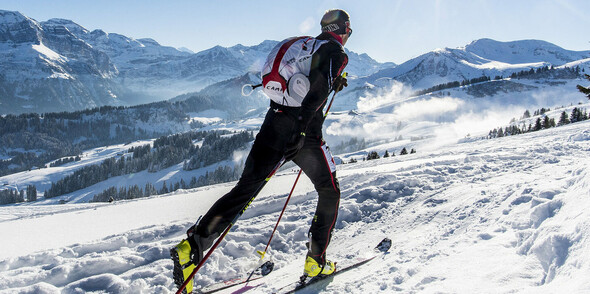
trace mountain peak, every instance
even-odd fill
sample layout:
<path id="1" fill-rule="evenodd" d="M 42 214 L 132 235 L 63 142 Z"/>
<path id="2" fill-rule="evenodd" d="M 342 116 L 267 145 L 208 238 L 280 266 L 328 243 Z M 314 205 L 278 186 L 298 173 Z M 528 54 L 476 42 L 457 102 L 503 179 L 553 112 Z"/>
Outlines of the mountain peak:
<path id="1" fill-rule="evenodd" d="M 27 17 L 26 17 L 19 12 L 18 11 L 14 11 L 0 10 L 0 25 L 3 24 L 16 23 L 21 22 L 27 19 Z"/>
<path id="2" fill-rule="evenodd" d="M 578 60 L 583 56 L 590 57 L 590 51 L 573 51 L 564 49 L 556 45 L 546 41 L 533 39 L 504 42 L 486 38 L 483 38 L 472 42 L 463 49 L 467 52 L 472 53 L 487 59 L 509 63 L 524 63 L 547 62 L 557 65 L 562 65 L 566 63 Z"/>
<path id="3" fill-rule="evenodd" d="M 39 23 L 34 20 L 27 17 L 16 11 L 12 11 L 0 10 L 0 42 L 10 41 L 16 43 L 34 43 L 39 44 L 41 39 L 41 29 Z"/>
<path id="4" fill-rule="evenodd" d="M 72 34 L 76 35 L 89 33 L 89 30 L 88 30 L 82 26 L 70 20 L 58 18 L 52 18 L 47 21 L 43 22 L 41 22 L 41 25 L 45 27 L 64 27 L 69 30 Z"/>

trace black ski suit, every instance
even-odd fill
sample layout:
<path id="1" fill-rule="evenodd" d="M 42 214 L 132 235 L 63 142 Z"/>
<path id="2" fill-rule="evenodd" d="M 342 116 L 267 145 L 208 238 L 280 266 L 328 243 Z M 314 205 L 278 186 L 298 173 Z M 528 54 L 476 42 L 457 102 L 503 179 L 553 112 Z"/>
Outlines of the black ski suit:
<path id="1" fill-rule="evenodd" d="M 338 36 L 326 31 L 315 38 L 319 40 L 331 40 L 322 45 L 313 55 L 311 68 L 309 76 L 310 90 L 302 102 L 301 107 L 290 107 L 272 103 L 245 163 L 245 168 L 236 186 L 229 192 L 218 200 L 197 224 L 196 232 L 200 237 L 211 239 L 220 235 L 238 214 L 284 155 L 285 149 L 294 134 L 299 129 L 305 130 L 306 136 L 303 146 L 293 160 L 310 179 L 319 195 L 318 203 L 309 233 L 310 239 L 309 254 L 321 264 L 325 263 L 325 254 L 337 218 L 340 196 L 339 182 L 336 178 L 335 165 L 328 147 L 322 139 L 323 110 L 327 102 L 334 79 L 341 74 L 348 61 Z"/>

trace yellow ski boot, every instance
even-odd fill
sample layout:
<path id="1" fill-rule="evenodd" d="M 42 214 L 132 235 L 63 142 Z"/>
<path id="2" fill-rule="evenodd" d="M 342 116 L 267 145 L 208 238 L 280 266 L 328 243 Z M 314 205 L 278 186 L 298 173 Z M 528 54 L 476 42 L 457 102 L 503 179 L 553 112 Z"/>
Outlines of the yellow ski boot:
<path id="1" fill-rule="evenodd" d="M 325 265 L 320 265 L 316 260 L 309 256 L 308 256 L 305 263 L 304 270 L 304 274 L 309 277 L 315 277 L 319 275 L 329 275 L 333 273 L 336 269 L 336 268 L 335 264 L 331 261 L 326 261 Z"/>
<path id="2" fill-rule="evenodd" d="M 191 245 L 188 240 L 184 239 L 177 245 L 171 249 L 171 256 L 174 262 L 173 276 L 175 284 L 179 287 L 184 283 L 187 277 L 191 274 L 193 270 L 196 266 L 193 262 L 191 256 Z M 193 287 L 193 281 L 191 280 L 187 285 L 183 292 L 184 293 L 192 293 Z"/>

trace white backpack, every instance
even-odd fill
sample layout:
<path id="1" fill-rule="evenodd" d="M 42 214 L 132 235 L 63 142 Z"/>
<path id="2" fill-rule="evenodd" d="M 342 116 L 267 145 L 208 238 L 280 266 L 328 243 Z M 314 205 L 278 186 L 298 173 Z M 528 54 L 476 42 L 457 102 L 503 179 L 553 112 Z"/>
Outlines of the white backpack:
<path id="1" fill-rule="evenodd" d="M 323 44 L 328 40 L 317 40 L 311 37 L 305 36 L 286 39 L 273 48 L 266 61 L 261 72 L 263 91 L 271 100 L 279 104 L 292 107 L 299 107 L 310 88 L 310 83 L 308 79 L 311 66 L 312 56 L 319 48 Z"/>

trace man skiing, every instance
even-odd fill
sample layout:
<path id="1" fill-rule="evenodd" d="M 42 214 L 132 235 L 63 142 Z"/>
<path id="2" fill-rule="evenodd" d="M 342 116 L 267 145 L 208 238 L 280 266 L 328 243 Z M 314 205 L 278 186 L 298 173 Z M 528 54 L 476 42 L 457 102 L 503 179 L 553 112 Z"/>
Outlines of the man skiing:
<path id="1" fill-rule="evenodd" d="M 233 189 L 218 200 L 198 222 L 187 231 L 188 237 L 170 251 L 174 262 L 174 278 L 177 285 L 182 285 L 195 267 L 203 259 L 203 251 L 207 250 L 239 213 L 273 170 L 282 159 L 291 160 L 299 166 L 312 182 L 319 196 L 316 211 L 309 232 L 308 251 L 303 272 L 310 277 L 334 273 L 335 265 L 326 259 L 326 252 L 337 217 L 340 197 L 340 190 L 331 153 L 323 140 L 322 127 L 324 120 L 323 111 L 331 91 L 338 92 L 348 85 L 346 79 L 341 75 L 349 60 L 343 48 L 352 32 L 348 13 L 343 10 L 337 9 L 327 11 L 320 21 L 322 33 L 315 38 L 311 38 L 314 47 L 309 70 L 309 90 L 302 98 L 300 104 L 287 101 L 286 97 L 278 99 L 271 98 L 270 108 L 247 158 L 241 178 Z M 191 280 L 185 289 L 190 293 L 193 287 Z M 287 40 L 277 46 L 274 51 L 284 51 L 283 47 L 277 48 Z"/>

